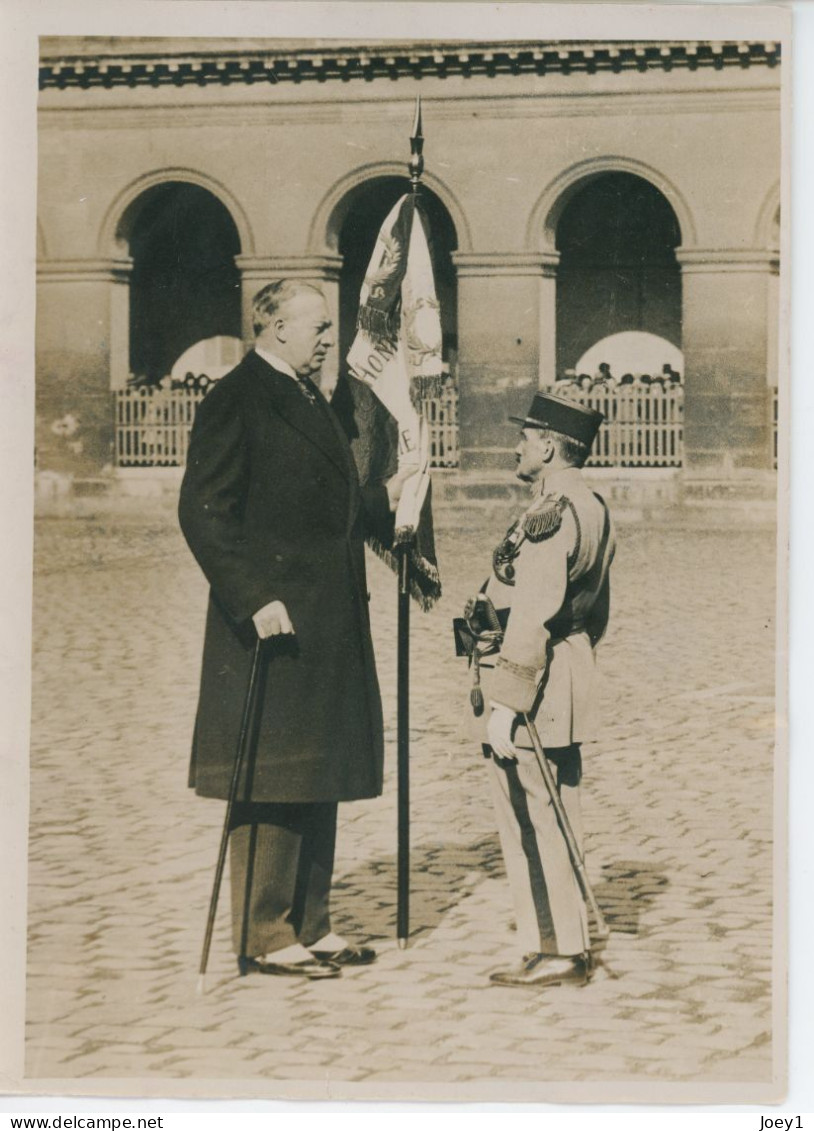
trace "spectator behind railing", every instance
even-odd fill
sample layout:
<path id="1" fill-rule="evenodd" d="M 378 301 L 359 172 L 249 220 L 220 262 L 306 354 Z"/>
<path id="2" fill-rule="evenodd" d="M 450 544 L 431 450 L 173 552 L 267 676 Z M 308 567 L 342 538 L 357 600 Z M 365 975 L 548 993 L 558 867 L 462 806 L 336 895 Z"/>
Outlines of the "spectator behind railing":
<path id="1" fill-rule="evenodd" d="M 574 397 L 579 395 L 580 389 L 576 376 L 575 370 L 571 369 L 566 369 L 562 377 L 556 379 L 554 392 L 555 391 L 557 395 L 565 397 Z"/>
<path id="2" fill-rule="evenodd" d="M 185 388 L 191 391 L 205 391 L 212 383 L 211 379 L 206 373 L 196 374 L 188 371 L 184 378 L 183 382 L 174 382 L 173 388 Z"/>
<path id="3" fill-rule="evenodd" d="M 135 374 L 131 373 L 128 377 L 127 382 L 127 387 L 134 389 L 149 389 L 156 388 L 157 384 L 155 380 L 143 374 Z"/>
<path id="4" fill-rule="evenodd" d="M 671 363 L 665 363 L 660 373 L 653 375 L 649 373 L 626 373 L 620 377 L 613 374 L 610 363 L 602 362 L 593 377 L 585 373 L 578 373 L 573 369 L 566 369 L 562 375 L 556 379 L 554 387 L 557 395 L 582 397 L 591 393 L 608 395 L 623 387 L 631 386 L 646 389 L 659 395 L 682 384 L 681 374 L 672 368 Z"/>

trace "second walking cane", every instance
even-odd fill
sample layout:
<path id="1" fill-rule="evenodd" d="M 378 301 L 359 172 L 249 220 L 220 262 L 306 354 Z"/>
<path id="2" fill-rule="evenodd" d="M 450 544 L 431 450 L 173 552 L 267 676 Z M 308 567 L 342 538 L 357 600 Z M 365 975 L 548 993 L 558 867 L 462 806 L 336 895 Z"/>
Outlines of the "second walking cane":
<path id="1" fill-rule="evenodd" d="M 234 804 L 236 800 L 239 784 L 251 737 L 254 731 L 254 717 L 263 653 L 264 640 L 258 638 L 255 643 L 240 728 L 238 744 L 235 757 L 211 896 L 197 984 L 197 993 L 202 994 L 205 990 L 205 977 L 226 856 Z"/>

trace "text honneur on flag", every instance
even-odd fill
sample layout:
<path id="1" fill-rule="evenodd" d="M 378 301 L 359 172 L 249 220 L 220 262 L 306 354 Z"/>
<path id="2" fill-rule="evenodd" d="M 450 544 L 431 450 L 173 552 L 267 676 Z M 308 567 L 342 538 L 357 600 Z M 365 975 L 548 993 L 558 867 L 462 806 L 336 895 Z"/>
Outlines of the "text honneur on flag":
<path id="1" fill-rule="evenodd" d="M 365 382 L 395 419 L 399 436 L 398 451 L 399 467 L 415 466 L 415 474 L 406 481 L 396 514 L 396 541 L 410 543 L 413 595 L 428 609 L 440 596 L 440 581 L 435 558 L 430 504 L 429 439 L 427 423 L 421 411 L 421 400 L 440 393 L 443 375 L 440 311 L 435 288 L 425 220 L 414 194 L 405 194 L 395 205 L 382 225 L 361 291 L 356 337 L 346 359 L 352 375 Z M 381 555 L 395 564 L 386 550 Z"/>

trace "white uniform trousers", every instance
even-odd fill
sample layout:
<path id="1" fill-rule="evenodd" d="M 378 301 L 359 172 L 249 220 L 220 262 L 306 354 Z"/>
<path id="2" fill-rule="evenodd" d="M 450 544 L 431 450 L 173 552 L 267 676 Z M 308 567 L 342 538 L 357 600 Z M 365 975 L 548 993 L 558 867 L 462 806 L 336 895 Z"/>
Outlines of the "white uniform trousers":
<path id="1" fill-rule="evenodd" d="M 490 776 L 502 851 L 516 912 L 518 939 L 523 953 L 574 956 L 590 949 L 590 939 L 586 908 L 554 810 L 533 750 L 518 748 L 517 762 L 490 756 Z M 576 745 L 546 751 L 562 801 L 581 852 L 582 830 L 579 791 L 581 772 L 581 749 Z"/>

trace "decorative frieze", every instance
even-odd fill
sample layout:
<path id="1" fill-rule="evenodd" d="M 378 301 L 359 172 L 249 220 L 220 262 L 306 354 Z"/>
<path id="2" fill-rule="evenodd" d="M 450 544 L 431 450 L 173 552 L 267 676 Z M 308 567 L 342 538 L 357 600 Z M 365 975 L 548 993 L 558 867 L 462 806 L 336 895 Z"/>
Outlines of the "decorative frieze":
<path id="1" fill-rule="evenodd" d="M 747 68 L 756 65 L 774 67 L 781 61 L 779 43 L 737 42 L 550 42 L 394 43 L 287 49 L 270 42 L 263 48 L 188 52 L 169 50 L 156 52 L 86 55 L 60 54 L 46 46 L 40 70 L 40 88 L 167 86 L 223 86 L 232 84 L 371 81 L 424 77 L 570 74 L 653 70 Z"/>

